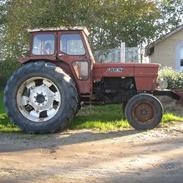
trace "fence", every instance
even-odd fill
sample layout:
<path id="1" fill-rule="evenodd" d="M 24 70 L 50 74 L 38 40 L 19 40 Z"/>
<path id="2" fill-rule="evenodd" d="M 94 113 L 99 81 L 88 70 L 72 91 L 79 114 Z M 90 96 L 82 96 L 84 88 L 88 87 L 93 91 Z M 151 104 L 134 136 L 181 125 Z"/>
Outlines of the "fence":
<path id="1" fill-rule="evenodd" d="M 100 63 L 108 63 L 113 62 L 111 63 L 127 62 L 127 63 L 131 62 L 135 63 L 148 62 L 143 56 L 143 55 L 141 51 L 138 47 L 123 47 L 121 46 L 120 48 L 116 48 L 103 51 L 98 51 L 94 53 L 96 61 Z"/>

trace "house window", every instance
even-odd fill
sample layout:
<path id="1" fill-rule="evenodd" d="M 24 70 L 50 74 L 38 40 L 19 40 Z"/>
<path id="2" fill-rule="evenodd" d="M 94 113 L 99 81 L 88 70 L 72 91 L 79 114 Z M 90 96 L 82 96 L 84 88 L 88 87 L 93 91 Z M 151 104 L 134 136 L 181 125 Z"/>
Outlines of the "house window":
<path id="1" fill-rule="evenodd" d="M 183 66 L 183 59 L 180 59 L 180 66 Z"/>
<path id="2" fill-rule="evenodd" d="M 183 46 L 180 50 L 180 66 L 183 66 Z"/>

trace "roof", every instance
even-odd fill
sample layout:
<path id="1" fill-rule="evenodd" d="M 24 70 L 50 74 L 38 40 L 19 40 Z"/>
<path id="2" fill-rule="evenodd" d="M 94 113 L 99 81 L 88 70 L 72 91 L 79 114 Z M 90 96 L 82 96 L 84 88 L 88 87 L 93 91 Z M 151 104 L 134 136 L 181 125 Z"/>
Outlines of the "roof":
<path id="1" fill-rule="evenodd" d="M 153 52 L 155 44 L 156 45 L 162 41 L 166 39 L 180 31 L 183 30 L 183 24 L 177 27 L 177 28 L 163 36 L 158 39 L 150 44 L 146 46 L 145 51 L 145 56 L 150 56 Z"/>
<path id="2" fill-rule="evenodd" d="M 42 28 L 28 29 L 28 32 L 32 33 L 33 32 L 40 32 L 55 31 L 64 31 L 62 30 L 71 31 L 84 31 L 84 32 L 88 37 L 89 33 L 89 32 L 87 28 L 83 26 L 79 26 L 71 27 L 67 26 L 69 27 L 60 26 L 62 27 L 54 27 L 46 28 Z"/>

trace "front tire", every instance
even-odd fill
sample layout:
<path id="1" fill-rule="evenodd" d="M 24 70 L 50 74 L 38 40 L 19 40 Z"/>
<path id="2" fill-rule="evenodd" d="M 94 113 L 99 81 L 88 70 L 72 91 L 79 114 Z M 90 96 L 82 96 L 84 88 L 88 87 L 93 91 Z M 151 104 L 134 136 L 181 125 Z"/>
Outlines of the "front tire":
<path id="1" fill-rule="evenodd" d="M 131 126 L 138 130 L 146 130 L 155 128 L 161 121 L 163 113 L 163 109 L 162 105 L 159 100 L 155 97 L 149 94 L 139 94 L 134 96 L 128 101 L 128 102 L 125 109 L 125 114 L 128 121 Z"/>
<path id="2" fill-rule="evenodd" d="M 52 133 L 58 131 L 58 130 L 63 131 L 67 127 L 74 116 L 77 110 L 78 102 L 78 96 L 77 91 L 75 87 L 71 78 L 60 68 L 53 64 L 40 61 L 38 62 L 34 62 L 24 65 L 14 73 L 7 83 L 5 90 L 5 95 L 4 100 L 5 106 L 7 113 L 11 120 L 25 132 L 28 133 Z"/>

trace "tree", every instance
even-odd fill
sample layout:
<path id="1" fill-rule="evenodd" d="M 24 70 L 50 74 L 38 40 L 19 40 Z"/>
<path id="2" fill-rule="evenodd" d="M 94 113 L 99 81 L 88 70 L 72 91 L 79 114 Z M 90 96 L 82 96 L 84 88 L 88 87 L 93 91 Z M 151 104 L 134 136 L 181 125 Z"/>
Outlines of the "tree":
<path id="1" fill-rule="evenodd" d="M 24 52 L 29 38 L 26 29 L 30 28 L 41 27 L 75 26 L 80 25 L 87 26 L 91 33 L 90 40 L 93 50 L 113 48 L 119 45 L 121 41 L 126 42 L 127 46 L 136 46 L 143 43 L 145 41 L 152 40 L 173 27 L 179 25 L 181 18 L 179 15 L 182 11 L 181 0 L 163 0 L 159 1 L 143 0 L 90 0 L 92 1 L 84 0 L 31 0 L 6 0 L 0 8 L 3 8 L 3 13 L 0 19 L 0 24 L 3 25 L 3 39 L 7 49 L 10 56 L 18 56 Z"/>
<path id="2" fill-rule="evenodd" d="M 182 23 L 183 13 L 183 11 L 182 0 L 160 0 L 162 1 L 157 1 L 157 5 L 160 10 L 160 17 L 158 23 L 159 23 L 159 27 L 162 32 L 162 33 L 174 29 L 179 25 Z"/>

